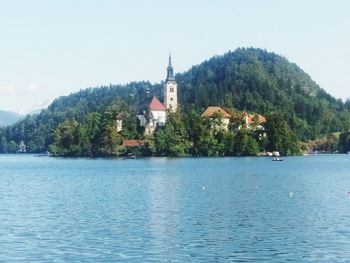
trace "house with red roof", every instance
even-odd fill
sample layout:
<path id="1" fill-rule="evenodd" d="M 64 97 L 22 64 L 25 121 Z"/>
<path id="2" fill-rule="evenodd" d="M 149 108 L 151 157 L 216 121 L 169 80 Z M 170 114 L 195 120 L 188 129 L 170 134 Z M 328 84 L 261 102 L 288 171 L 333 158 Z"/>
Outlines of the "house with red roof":
<path id="1" fill-rule="evenodd" d="M 257 130 L 264 130 L 264 126 L 263 126 L 266 122 L 266 118 L 263 116 L 258 114 L 254 114 L 244 113 L 243 119 L 242 120 L 244 124 L 245 124 L 247 128 Z"/>
<path id="2" fill-rule="evenodd" d="M 220 107 L 216 106 L 211 106 L 207 108 L 201 116 L 202 117 L 215 118 L 219 116 L 220 116 L 221 122 L 221 124 L 216 126 L 215 125 L 211 128 L 217 129 L 216 130 L 221 128 L 225 130 L 228 130 L 228 126 L 230 122 L 230 118 L 231 116 L 224 110 Z"/>

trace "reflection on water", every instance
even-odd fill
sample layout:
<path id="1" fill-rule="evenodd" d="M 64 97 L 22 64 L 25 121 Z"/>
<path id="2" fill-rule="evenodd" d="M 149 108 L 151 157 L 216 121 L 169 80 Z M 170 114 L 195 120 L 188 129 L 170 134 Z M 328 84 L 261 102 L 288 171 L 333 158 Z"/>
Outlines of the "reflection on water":
<path id="1" fill-rule="evenodd" d="M 178 177 L 168 176 L 161 170 L 155 170 L 153 175 L 149 179 L 149 185 L 148 189 L 149 199 L 149 206 L 148 210 L 149 216 L 149 227 L 151 239 L 151 246 L 147 248 L 147 254 L 151 256 L 156 255 L 161 251 L 162 253 L 158 255 L 163 262 L 174 254 L 174 240 L 179 229 L 179 203 L 178 196 L 179 192 Z M 160 251 L 159 248 L 163 248 Z"/>
<path id="2" fill-rule="evenodd" d="M 350 194 L 350 160 L 348 155 L 285 158 L 285 162 L 273 162 L 268 158 L 233 158 L 181 159 L 161 158 L 134 160 L 104 160 L 36 158 L 30 156 L 0 155 L 0 262 L 24 261 L 29 262 L 69 262 L 73 261 L 98 262 L 263 262 L 347 262 L 350 257 Z"/>

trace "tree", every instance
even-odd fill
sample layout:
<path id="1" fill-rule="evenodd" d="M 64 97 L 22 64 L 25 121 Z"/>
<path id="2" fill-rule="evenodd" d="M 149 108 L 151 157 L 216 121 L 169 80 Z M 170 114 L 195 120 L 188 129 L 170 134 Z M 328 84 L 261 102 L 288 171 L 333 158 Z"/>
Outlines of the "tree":
<path id="1" fill-rule="evenodd" d="M 18 145 L 13 141 L 10 141 L 7 146 L 7 149 L 8 153 L 16 153 L 17 149 L 18 149 Z"/>
<path id="2" fill-rule="evenodd" d="M 99 146 L 98 153 L 101 155 L 118 155 L 119 146 L 121 145 L 123 140 L 121 136 L 117 131 L 116 122 L 116 117 L 118 110 L 115 104 L 111 106 L 107 107 L 102 116 L 102 125 L 100 135 Z"/>
<path id="3" fill-rule="evenodd" d="M 214 118 L 214 119 L 206 117 L 201 117 L 200 121 L 199 130 L 198 154 L 204 156 L 215 156 L 224 155 L 225 146 L 223 139 L 223 130 L 219 128 L 218 120 Z"/>
<path id="4" fill-rule="evenodd" d="M 229 137 L 229 141 L 228 143 L 230 146 L 228 153 L 231 155 L 246 156 L 256 156 L 259 151 L 259 146 L 257 142 L 252 136 L 252 135 L 247 129 L 245 126 L 242 126 L 233 136 Z"/>
<path id="5" fill-rule="evenodd" d="M 350 132 L 349 131 L 341 133 L 339 137 L 339 141 L 338 146 L 339 152 L 344 153 L 346 153 L 350 151 Z"/>
<path id="6" fill-rule="evenodd" d="M 300 154 L 300 148 L 296 137 L 294 133 L 290 129 L 286 121 L 282 117 L 279 113 L 273 113 L 267 117 L 267 121 L 265 127 L 267 131 L 268 139 L 267 149 L 270 151 L 279 151 L 283 155 L 291 155 Z"/>
<path id="7" fill-rule="evenodd" d="M 168 112 L 167 117 L 166 126 L 163 128 L 158 128 L 154 135 L 154 140 L 155 144 L 154 144 L 157 155 L 182 156 L 187 155 L 190 144 L 188 140 L 185 126 L 179 108 L 178 111 L 174 113 L 172 112 Z"/>
<path id="8" fill-rule="evenodd" d="M 80 155 L 81 152 L 79 142 L 80 144 L 79 129 L 79 123 L 75 120 L 69 120 L 67 119 L 57 127 L 54 133 L 54 146 L 56 147 L 51 147 L 51 150 L 55 148 L 55 152 L 59 154 L 70 155 Z"/>
<path id="9" fill-rule="evenodd" d="M 101 127 L 101 114 L 95 112 L 87 115 L 85 121 L 80 130 L 80 136 L 81 140 L 80 142 L 81 148 L 84 153 L 84 155 L 89 156 L 97 154 L 98 150 L 99 142 L 99 138 Z"/>

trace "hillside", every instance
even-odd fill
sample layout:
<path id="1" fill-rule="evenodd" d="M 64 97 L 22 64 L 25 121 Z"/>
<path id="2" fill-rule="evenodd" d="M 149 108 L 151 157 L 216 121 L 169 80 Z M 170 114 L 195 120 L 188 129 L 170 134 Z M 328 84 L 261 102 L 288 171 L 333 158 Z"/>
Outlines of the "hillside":
<path id="1" fill-rule="evenodd" d="M 316 138 L 321 135 L 336 131 L 349 129 L 349 114 L 344 108 L 343 102 L 334 98 L 321 88 L 301 69 L 295 64 L 291 63 L 286 59 L 273 53 L 267 52 L 263 50 L 250 48 L 251 49 L 239 49 L 221 56 L 217 56 L 210 59 L 182 74 L 177 75 L 177 80 L 180 87 L 181 101 L 186 108 L 192 105 L 202 110 L 209 105 L 217 105 L 236 108 L 240 110 L 252 111 L 264 114 L 275 111 L 282 115 L 297 134 L 300 139 L 305 140 Z"/>
<path id="2" fill-rule="evenodd" d="M 22 116 L 18 114 L 13 112 L 0 110 L 0 126 L 5 126 L 13 124 L 19 120 Z"/>
<path id="3" fill-rule="evenodd" d="M 278 55 L 259 49 L 248 48 L 248 49 L 241 48 L 220 56 L 216 56 L 198 65 L 194 66 L 186 72 L 177 74 L 176 78 L 179 88 L 179 101 L 184 113 L 191 109 L 201 113 L 208 105 L 217 105 L 227 108 L 256 112 L 265 115 L 275 112 L 285 120 L 300 140 L 316 139 L 330 133 L 349 130 L 350 126 L 350 115 L 343 102 L 334 98 L 321 88 L 301 69 L 297 65 Z M 22 140 L 27 144 L 29 151 L 34 152 L 45 151 L 53 141 L 53 130 L 66 119 L 74 119 L 80 122 L 84 121 L 88 113 L 94 112 L 103 113 L 106 107 L 118 101 L 123 101 L 132 108 L 136 108 L 145 95 L 147 90 L 162 99 L 162 83 L 154 84 L 147 82 L 133 82 L 126 85 L 113 85 L 82 90 L 76 93 L 58 98 L 45 110 L 34 116 L 29 116 L 13 125 L 0 130 L 1 142 L 0 151 L 4 151 L 6 144 L 13 140 L 16 144 Z"/>

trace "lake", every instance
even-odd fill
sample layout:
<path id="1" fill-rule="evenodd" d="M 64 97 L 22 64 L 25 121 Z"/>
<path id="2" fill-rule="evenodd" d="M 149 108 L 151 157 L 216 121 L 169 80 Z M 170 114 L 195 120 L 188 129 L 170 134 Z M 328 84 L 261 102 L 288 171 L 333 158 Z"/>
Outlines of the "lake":
<path id="1" fill-rule="evenodd" d="M 272 162 L 270 158 L 158 158 L 127 160 L 40 158 L 28 155 L 0 155 L 0 262 L 210 262 L 350 262 L 350 155 L 326 155 L 284 158 L 284 162 Z"/>

